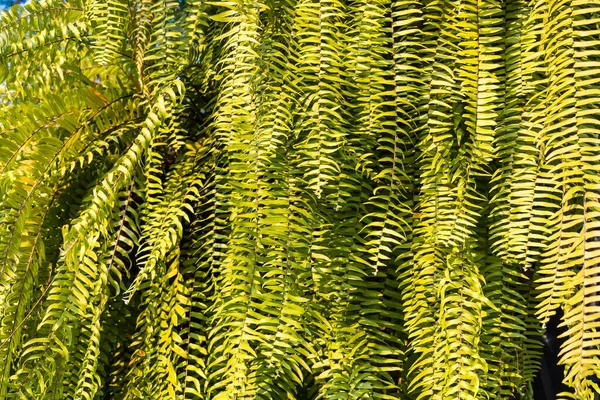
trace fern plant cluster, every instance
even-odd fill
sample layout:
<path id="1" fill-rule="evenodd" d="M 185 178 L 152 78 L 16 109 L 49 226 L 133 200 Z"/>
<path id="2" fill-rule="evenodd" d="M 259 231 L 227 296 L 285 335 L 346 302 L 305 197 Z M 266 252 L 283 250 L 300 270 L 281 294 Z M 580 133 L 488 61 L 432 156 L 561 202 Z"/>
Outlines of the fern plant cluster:
<path id="1" fill-rule="evenodd" d="M 594 0 L 36 0 L 0 14 L 0 399 L 212 399 L 334 400 L 339 399 L 532 399 L 531 383 L 540 366 L 543 330 L 551 318 L 561 316 L 565 398 L 593 399 L 600 368 L 600 4 Z"/>

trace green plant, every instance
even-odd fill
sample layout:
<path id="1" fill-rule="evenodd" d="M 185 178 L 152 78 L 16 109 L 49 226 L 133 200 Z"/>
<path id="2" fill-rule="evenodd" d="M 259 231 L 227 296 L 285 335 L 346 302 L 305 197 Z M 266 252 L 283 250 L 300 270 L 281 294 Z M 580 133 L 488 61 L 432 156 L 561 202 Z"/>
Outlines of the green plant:
<path id="1" fill-rule="evenodd" d="M 0 19 L 0 399 L 504 399 L 531 398 L 530 382 L 538 370 L 543 327 L 560 308 L 566 333 L 561 356 L 572 398 L 590 399 L 597 386 L 589 377 L 600 376 L 599 344 L 600 235 L 599 42 L 600 7 L 590 1 L 454 0 L 163 0 L 42 0 L 12 7 Z"/>

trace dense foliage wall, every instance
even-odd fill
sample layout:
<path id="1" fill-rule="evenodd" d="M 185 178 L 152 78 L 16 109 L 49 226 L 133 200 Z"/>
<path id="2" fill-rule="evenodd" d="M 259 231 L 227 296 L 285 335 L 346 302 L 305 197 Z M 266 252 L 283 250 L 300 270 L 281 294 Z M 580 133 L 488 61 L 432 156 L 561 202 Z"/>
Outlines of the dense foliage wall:
<path id="1" fill-rule="evenodd" d="M 0 399 L 18 399 L 522 399 L 531 398 L 531 380 L 538 370 L 543 327 L 560 309 L 565 336 L 560 356 L 571 398 L 592 399 L 600 371 L 600 110 L 600 3 L 594 0 L 184 0 L 42 0 L 11 8 L 0 21 Z"/>

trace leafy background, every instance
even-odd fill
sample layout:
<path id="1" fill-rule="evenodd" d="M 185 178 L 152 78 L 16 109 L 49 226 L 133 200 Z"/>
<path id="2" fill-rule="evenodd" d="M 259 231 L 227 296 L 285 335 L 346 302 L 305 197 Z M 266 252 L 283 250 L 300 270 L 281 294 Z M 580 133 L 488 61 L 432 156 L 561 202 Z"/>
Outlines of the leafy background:
<path id="1" fill-rule="evenodd" d="M 0 399 L 431 399 L 532 398 L 532 378 L 539 372 L 543 329 L 558 318 L 563 342 L 559 356 L 568 398 L 591 399 L 598 390 L 600 331 L 600 239 L 600 128 L 599 7 L 589 1 L 455 0 L 328 0 L 150 1 L 43 0 L 12 8 L 0 21 Z"/>

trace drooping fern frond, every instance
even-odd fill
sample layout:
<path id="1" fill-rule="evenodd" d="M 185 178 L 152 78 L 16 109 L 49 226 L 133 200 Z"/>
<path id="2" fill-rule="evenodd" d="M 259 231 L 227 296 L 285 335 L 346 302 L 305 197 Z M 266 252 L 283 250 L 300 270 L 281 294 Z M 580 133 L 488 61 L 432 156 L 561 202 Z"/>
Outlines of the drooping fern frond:
<path id="1" fill-rule="evenodd" d="M 94 33 L 92 39 L 95 62 L 101 65 L 106 65 L 112 62 L 118 57 L 128 56 L 120 52 L 124 48 L 123 43 L 127 38 L 126 32 L 129 21 L 129 9 L 130 5 L 120 1 L 112 0 L 107 2 L 91 1 L 86 6 L 88 24 L 91 26 Z"/>

